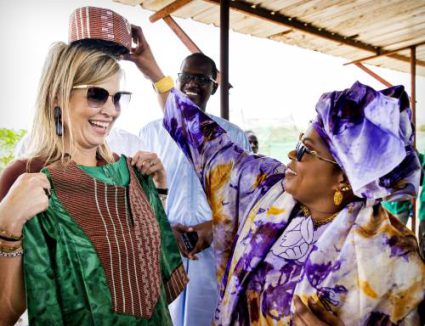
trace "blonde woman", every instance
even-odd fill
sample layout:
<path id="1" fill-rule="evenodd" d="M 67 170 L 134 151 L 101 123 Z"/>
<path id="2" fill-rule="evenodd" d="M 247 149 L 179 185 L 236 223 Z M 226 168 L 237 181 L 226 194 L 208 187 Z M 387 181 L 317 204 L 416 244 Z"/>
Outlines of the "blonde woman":
<path id="1" fill-rule="evenodd" d="M 27 305 L 30 325 L 172 325 L 167 306 L 184 287 L 187 281 L 176 244 L 158 195 L 166 186 L 165 173 L 161 163 L 154 154 L 139 152 L 132 159 L 112 154 L 105 143 L 105 138 L 130 99 L 131 94 L 120 89 L 122 73 L 116 59 L 108 54 L 79 45 L 57 43 L 50 50 L 41 79 L 28 159 L 13 162 L 0 176 L 0 325 L 14 324 Z"/>

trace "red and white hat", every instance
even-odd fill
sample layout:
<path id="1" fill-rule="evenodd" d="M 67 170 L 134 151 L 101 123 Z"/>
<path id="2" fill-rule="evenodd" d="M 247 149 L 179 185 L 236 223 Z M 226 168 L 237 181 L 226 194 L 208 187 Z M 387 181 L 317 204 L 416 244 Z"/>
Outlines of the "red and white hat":
<path id="1" fill-rule="evenodd" d="M 131 48 L 131 25 L 124 17 L 111 10 L 107 9 L 87 6 L 76 9 L 71 15 L 69 26 L 69 44 L 85 40 L 90 40 L 113 46 L 117 46 L 122 49 L 122 53 L 129 52 Z"/>

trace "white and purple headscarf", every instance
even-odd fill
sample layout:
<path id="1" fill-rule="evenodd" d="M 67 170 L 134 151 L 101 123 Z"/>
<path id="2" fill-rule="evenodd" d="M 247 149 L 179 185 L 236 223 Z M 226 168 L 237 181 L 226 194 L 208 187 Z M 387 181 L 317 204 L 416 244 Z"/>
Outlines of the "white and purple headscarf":
<path id="1" fill-rule="evenodd" d="M 356 196 L 366 199 L 368 203 L 373 204 L 379 199 L 392 200 L 408 199 L 417 193 L 420 179 L 421 169 L 418 157 L 413 145 L 414 133 L 414 127 L 411 121 L 411 110 L 409 106 L 409 98 L 403 86 L 396 86 L 380 91 L 376 91 L 370 87 L 357 82 L 350 88 L 342 91 L 336 91 L 323 94 L 316 105 L 317 116 L 312 125 L 328 146 L 331 153 L 346 175 Z"/>

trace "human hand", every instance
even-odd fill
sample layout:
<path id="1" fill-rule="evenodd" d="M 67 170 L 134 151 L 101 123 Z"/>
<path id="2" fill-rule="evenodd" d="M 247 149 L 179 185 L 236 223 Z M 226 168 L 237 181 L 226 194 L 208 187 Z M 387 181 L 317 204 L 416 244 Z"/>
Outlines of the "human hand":
<path id="1" fill-rule="evenodd" d="M 167 187 L 166 172 L 161 160 L 159 158 L 156 153 L 142 151 L 138 151 L 131 160 L 131 165 L 137 167 L 142 173 L 147 175 L 151 175 L 156 187 L 162 189 L 166 189 Z"/>
<path id="2" fill-rule="evenodd" d="M 419 248 L 420 254 L 425 261 L 425 220 L 423 220 L 419 222 L 419 232 L 418 232 Z"/>
<path id="3" fill-rule="evenodd" d="M 154 83 L 161 79 L 164 75 L 161 70 L 156 61 L 149 45 L 145 38 L 141 27 L 132 24 L 132 36 L 134 43 L 135 41 L 136 46 L 132 48 L 129 54 L 121 56 L 123 57 L 121 58 L 135 63 L 138 68 L 144 75 L 144 76 L 150 80 Z"/>
<path id="4" fill-rule="evenodd" d="M 24 173 L 17 178 L 0 204 L 0 225 L 11 233 L 19 235 L 22 233 L 22 228 L 26 221 L 27 221 L 37 214 L 44 211 L 48 208 L 48 202 L 51 188 L 50 183 L 46 175 L 42 173 Z"/>
<path id="5" fill-rule="evenodd" d="M 294 318 L 294 326 L 307 326 L 311 325 L 320 326 L 344 326 L 343 321 L 332 313 L 333 312 L 328 311 L 319 304 L 315 303 L 311 297 L 308 300 L 308 306 L 305 305 L 301 300 L 299 296 L 295 295 L 294 298 L 295 311 Z"/>
<path id="6" fill-rule="evenodd" d="M 179 248 L 179 250 L 183 257 L 184 257 L 188 258 L 189 252 L 186 247 L 183 240 L 182 235 L 182 234 L 190 232 L 194 232 L 192 231 L 188 231 L 192 228 L 191 227 L 183 225 L 183 224 L 178 223 L 173 225 L 172 224 L 172 229 Z"/>
<path id="7" fill-rule="evenodd" d="M 208 221 L 192 226 L 186 226 L 181 224 L 177 224 L 173 225 L 173 231 L 177 240 L 180 251 L 184 257 L 192 260 L 196 260 L 199 258 L 195 255 L 202 251 L 210 246 L 213 238 L 212 229 L 212 221 Z M 196 232 L 198 236 L 198 239 L 194 247 L 191 251 L 188 251 L 186 247 L 182 238 L 182 233 L 188 233 L 191 232 Z"/>
<path id="8" fill-rule="evenodd" d="M 190 251 L 187 258 L 192 259 L 197 260 L 198 258 L 196 254 L 204 250 L 210 246 L 212 242 L 213 238 L 213 234 L 212 221 L 208 221 L 196 225 L 191 227 L 189 231 L 190 232 L 197 232 L 198 236 L 198 240 L 195 245 L 191 252 Z"/>

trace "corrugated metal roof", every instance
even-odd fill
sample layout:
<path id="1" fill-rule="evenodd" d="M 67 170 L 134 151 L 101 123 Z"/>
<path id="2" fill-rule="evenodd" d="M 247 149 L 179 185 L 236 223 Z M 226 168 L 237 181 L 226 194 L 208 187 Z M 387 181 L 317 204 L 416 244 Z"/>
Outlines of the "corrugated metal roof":
<path id="1" fill-rule="evenodd" d="M 344 58 L 351 61 L 421 43 L 425 43 L 425 0 L 268 0 L 234 0 L 229 2 L 231 7 L 230 18 L 230 28 L 237 32 L 281 42 Z M 219 0 L 192 0 L 171 14 L 181 18 L 189 18 L 202 23 L 220 26 Z M 366 61 L 365 63 L 405 72 L 410 72 L 410 48 L 393 54 Z M 174 0 L 145 0 L 140 3 L 144 9 L 157 11 L 174 2 Z M 417 69 L 416 73 L 425 77 L 425 45 L 416 46 Z"/>

